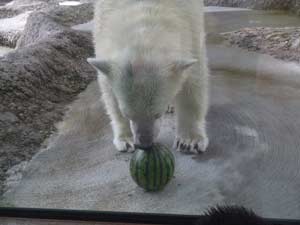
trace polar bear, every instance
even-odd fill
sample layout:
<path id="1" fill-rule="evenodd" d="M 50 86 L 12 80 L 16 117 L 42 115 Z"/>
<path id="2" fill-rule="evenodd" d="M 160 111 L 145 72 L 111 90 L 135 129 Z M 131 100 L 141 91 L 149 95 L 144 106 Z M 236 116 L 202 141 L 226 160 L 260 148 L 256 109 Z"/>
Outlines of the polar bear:
<path id="1" fill-rule="evenodd" d="M 207 148 L 209 141 L 207 136 L 205 123 L 208 106 L 209 71 L 207 65 L 204 23 L 204 5 L 202 0 L 99 0 L 95 2 L 94 29 L 95 58 L 88 59 L 89 63 L 98 71 L 98 80 L 107 112 L 110 118 L 114 136 L 113 143 L 119 151 L 132 151 L 135 147 L 142 148 L 151 147 L 158 133 L 158 124 L 169 103 L 174 102 L 176 117 L 176 134 L 174 146 L 178 151 L 196 153 L 204 152 Z"/>

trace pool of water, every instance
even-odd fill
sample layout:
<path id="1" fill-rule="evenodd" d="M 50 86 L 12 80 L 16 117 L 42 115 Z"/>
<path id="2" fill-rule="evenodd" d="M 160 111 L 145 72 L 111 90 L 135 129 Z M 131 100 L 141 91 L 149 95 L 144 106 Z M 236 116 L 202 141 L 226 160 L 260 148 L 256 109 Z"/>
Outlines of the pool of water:
<path id="1" fill-rule="evenodd" d="M 59 5 L 64 6 L 76 6 L 82 4 L 80 1 L 63 1 L 65 2 L 60 2 Z"/>
<path id="2" fill-rule="evenodd" d="M 6 47 L 0 46 L 0 57 L 6 54 L 7 53 L 8 53 L 14 50 L 14 49 Z"/>

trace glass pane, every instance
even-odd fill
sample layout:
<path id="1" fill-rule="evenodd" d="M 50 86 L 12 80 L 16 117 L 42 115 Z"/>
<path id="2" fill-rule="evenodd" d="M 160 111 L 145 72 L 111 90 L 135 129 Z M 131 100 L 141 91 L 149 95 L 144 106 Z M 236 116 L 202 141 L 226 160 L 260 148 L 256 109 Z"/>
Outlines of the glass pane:
<path id="1" fill-rule="evenodd" d="M 300 65 L 300 18 L 297 14 L 300 5 L 295 1 L 240 0 L 235 4 L 225 1 L 206 0 L 204 8 L 202 0 L 127 1 L 109 0 L 99 1 L 95 4 L 92 0 L 72 1 L 61 1 L 14 0 L 0 2 L 0 206 L 161 213 L 189 214 L 198 215 L 217 205 L 236 205 L 243 206 L 265 217 L 300 219 L 300 139 Z M 175 170 L 172 176 L 172 154 L 175 160 Z"/>
<path id="2" fill-rule="evenodd" d="M 21 219 L 7 218 L 3 218 L 2 224 L 5 225 L 12 225 L 10 224 L 19 225 L 28 225 L 26 224 L 35 225 L 117 225 L 117 223 L 105 223 L 87 222 L 70 221 L 66 221 L 48 220 L 28 219 Z M 122 224 L 127 225 L 129 224 L 124 224 L 124 223 Z M 142 224 L 141 224 L 139 225 L 144 225 Z"/>

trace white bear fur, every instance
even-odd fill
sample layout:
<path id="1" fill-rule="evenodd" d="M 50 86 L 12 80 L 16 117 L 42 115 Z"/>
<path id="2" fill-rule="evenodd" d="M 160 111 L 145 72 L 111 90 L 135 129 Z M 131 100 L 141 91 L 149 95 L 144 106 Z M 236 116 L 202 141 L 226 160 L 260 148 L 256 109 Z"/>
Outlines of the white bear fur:
<path id="1" fill-rule="evenodd" d="M 178 151 L 199 153 L 206 150 L 208 143 L 208 138 L 206 134 L 205 119 L 208 107 L 208 98 L 209 74 L 207 66 L 204 23 L 204 8 L 202 0 L 98 0 L 95 4 L 95 12 L 94 39 L 96 59 L 90 61 L 97 69 L 97 61 L 111 62 L 113 75 L 107 74 L 99 69 L 98 79 L 107 112 L 110 117 L 114 134 L 114 144 L 119 151 L 126 151 L 133 148 L 133 135 L 130 120 L 124 115 L 125 111 L 132 112 L 134 107 L 139 107 L 135 112 L 133 120 L 142 121 L 144 115 L 148 122 L 151 116 L 149 111 L 161 114 L 162 110 L 166 110 L 169 103 L 174 102 L 177 121 L 175 147 Z M 154 83 L 161 84 L 160 88 L 153 86 L 152 94 L 143 95 L 143 102 L 134 99 L 130 99 L 137 104 L 128 106 L 129 102 L 124 100 L 121 86 L 127 82 L 126 78 L 116 82 L 111 76 L 121 76 L 123 68 L 128 61 L 137 66 L 137 71 L 144 70 L 138 67 L 147 66 L 147 62 L 151 62 L 159 72 L 151 77 Z M 148 97 L 156 100 L 156 106 L 149 106 L 147 102 Z M 176 65 L 172 68 L 180 68 L 172 74 L 170 65 Z M 178 64 L 183 67 L 174 67 Z"/>

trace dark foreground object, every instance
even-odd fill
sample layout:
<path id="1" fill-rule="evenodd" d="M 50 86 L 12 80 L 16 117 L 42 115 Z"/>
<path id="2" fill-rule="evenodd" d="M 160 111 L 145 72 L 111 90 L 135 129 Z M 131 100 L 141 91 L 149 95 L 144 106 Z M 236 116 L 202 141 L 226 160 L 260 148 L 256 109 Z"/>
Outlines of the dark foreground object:
<path id="1" fill-rule="evenodd" d="M 196 225 L 265 225 L 269 224 L 269 223 L 260 217 L 255 214 L 254 212 L 242 207 L 216 207 L 218 208 L 213 208 L 209 210 L 207 214 L 201 219 L 194 224 Z"/>
<path id="2" fill-rule="evenodd" d="M 162 214 L 127 213 L 123 212 L 107 212 L 74 210 L 52 209 L 9 208 L 0 208 L 0 222 L 2 217 L 5 218 L 19 218 L 34 219 L 49 220 L 76 221 L 81 221 L 110 222 L 114 223 L 151 224 L 194 225 L 208 225 L 212 224 L 216 225 L 213 218 L 215 216 L 219 218 L 227 219 L 233 216 L 240 219 L 244 219 L 249 216 L 252 217 L 252 212 L 248 215 L 242 212 L 240 217 L 239 209 L 236 208 L 232 214 L 232 210 L 226 211 L 230 208 L 225 208 L 225 212 L 219 209 L 212 209 L 211 213 L 204 216 L 197 216 Z M 255 216 L 253 217 L 258 219 L 253 222 L 264 222 L 261 224 L 274 225 L 300 225 L 300 220 L 290 220 L 268 219 L 263 219 Z M 251 223 L 245 223 L 242 220 L 241 223 L 219 223 L 219 224 L 224 225 L 230 224 L 231 225 L 246 225 Z M 254 223 L 253 225 L 260 224 L 262 223 Z M 244 211 L 244 209 L 240 209 L 240 210 Z"/>

